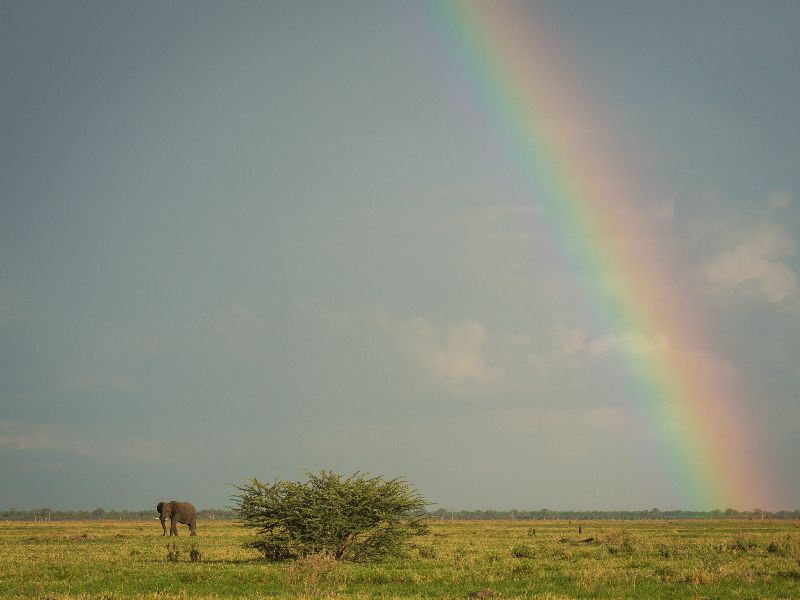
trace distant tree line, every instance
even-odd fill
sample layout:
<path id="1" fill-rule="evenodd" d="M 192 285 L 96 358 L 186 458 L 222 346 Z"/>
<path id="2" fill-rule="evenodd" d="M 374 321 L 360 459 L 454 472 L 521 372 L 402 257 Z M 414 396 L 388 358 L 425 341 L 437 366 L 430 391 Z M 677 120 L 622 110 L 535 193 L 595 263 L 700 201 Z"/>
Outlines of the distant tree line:
<path id="1" fill-rule="evenodd" d="M 723 510 L 718 509 L 710 511 L 664 510 L 656 508 L 638 511 L 565 511 L 544 509 L 536 510 L 511 510 L 507 511 L 487 510 L 470 510 L 452 511 L 442 508 L 428 513 L 431 518 L 443 520 L 592 520 L 701 519 L 742 519 L 747 520 L 770 519 L 800 519 L 800 509 L 796 510 L 767 511 L 759 509 L 740 511 L 730 508 Z M 0 512 L 0 520 L 23 520 L 27 521 L 56 520 L 135 520 L 156 518 L 157 514 L 154 509 L 136 511 L 103 509 L 66 511 L 40 507 L 21 509 L 12 507 Z M 237 518 L 234 510 L 209 508 L 198 511 L 198 519 L 208 519 L 233 520 Z"/>
<path id="2" fill-rule="evenodd" d="M 565 511 L 544 509 L 533 511 L 518 510 L 502 511 L 488 510 L 454 511 L 439 509 L 429 514 L 437 519 L 476 520 L 611 520 L 686 519 L 800 519 L 800 510 L 767 511 L 759 509 L 748 511 L 740 511 L 730 508 L 723 510 L 717 509 L 709 511 L 663 510 L 653 508 L 648 510 L 634 511 L 598 511 L 594 510 L 576 511 Z"/>
<path id="3" fill-rule="evenodd" d="M 48 521 L 63 520 L 138 520 L 158 518 L 155 508 L 137 511 L 121 510 L 106 510 L 102 508 L 96 508 L 92 510 L 55 510 L 45 507 L 35 507 L 27 509 L 18 509 L 13 506 L 4 511 L 0 511 L 0 520 Z M 236 515 L 231 509 L 203 509 L 198 512 L 198 517 L 204 519 L 234 519 Z"/>

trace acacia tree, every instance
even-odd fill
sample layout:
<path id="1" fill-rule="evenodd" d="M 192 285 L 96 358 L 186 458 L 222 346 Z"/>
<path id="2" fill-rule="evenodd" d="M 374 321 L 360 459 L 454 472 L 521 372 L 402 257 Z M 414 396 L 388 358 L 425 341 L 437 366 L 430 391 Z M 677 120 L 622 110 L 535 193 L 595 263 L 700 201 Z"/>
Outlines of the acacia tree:
<path id="1" fill-rule="evenodd" d="M 357 472 L 347 478 L 324 470 L 317 474 L 306 472 L 308 480 L 304 482 L 289 482 L 276 480 L 268 485 L 252 478 L 245 486 L 233 485 L 240 492 L 233 497 L 238 518 L 243 526 L 257 530 L 257 537 L 244 545 L 258 550 L 269 560 L 290 559 L 317 553 L 327 553 L 338 559 L 357 561 L 369 561 L 402 554 L 411 537 L 428 533 L 424 509 L 429 503 L 402 478 L 385 480 L 382 476 L 371 477 Z"/>

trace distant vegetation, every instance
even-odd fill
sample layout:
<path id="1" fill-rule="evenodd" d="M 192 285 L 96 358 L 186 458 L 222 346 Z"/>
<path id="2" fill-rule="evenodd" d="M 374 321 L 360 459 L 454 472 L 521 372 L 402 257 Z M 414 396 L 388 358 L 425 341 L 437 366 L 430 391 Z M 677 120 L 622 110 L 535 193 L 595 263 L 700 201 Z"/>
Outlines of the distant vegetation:
<path id="1" fill-rule="evenodd" d="M 496 511 L 492 510 L 452 511 L 440 509 L 431 514 L 435 517 L 441 519 L 470 520 L 504 520 L 508 519 L 529 520 L 629 520 L 668 519 L 794 519 L 800 518 L 800 510 L 784 510 L 771 512 L 758 509 L 743 511 L 732 509 L 706 511 L 664 510 L 654 508 L 649 510 L 633 511 L 598 511 L 594 510 L 578 511 L 564 511 L 544 509 L 532 511 L 526 510 Z"/>
<path id="2" fill-rule="evenodd" d="M 653 509 L 638 511 L 564 511 L 544 509 L 536 510 L 514 510 L 506 511 L 486 510 L 452 511 L 442 508 L 428 513 L 433 519 L 446 520 L 572 520 L 634 520 L 657 519 L 800 519 L 800 509 L 796 510 L 766 511 L 758 509 L 747 511 L 740 511 L 733 509 L 706 511 L 666 510 Z M 19 509 L 12 507 L 0 512 L 0 520 L 24 520 L 28 521 L 49 520 L 95 520 L 99 519 L 124 520 L 149 519 L 157 515 L 154 508 L 136 511 L 103 509 L 67 511 L 36 507 L 27 509 Z M 236 512 L 230 509 L 209 508 L 198 511 L 198 519 L 208 519 L 233 520 L 237 518 Z"/>
<path id="3" fill-rule="evenodd" d="M 106 510 L 102 508 L 98 508 L 91 510 L 54 510 L 46 507 L 25 509 L 10 508 L 4 511 L 0 511 L 0 520 L 23 520 L 27 521 L 54 520 L 133 520 L 159 518 L 154 505 L 151 509 L 135 511 L 123 510 Z M 205 519 L 234 519 L 237 515 L 230 509 L 205 509 L 198 511 L 198 518 Z"/>

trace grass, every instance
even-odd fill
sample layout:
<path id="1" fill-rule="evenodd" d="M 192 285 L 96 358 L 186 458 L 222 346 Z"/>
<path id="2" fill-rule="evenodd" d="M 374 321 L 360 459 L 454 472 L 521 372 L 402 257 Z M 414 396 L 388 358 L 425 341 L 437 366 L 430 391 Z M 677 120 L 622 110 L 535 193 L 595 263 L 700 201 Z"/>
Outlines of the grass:
<path id="1" fill-rule="evenodd" d="M 487 521 L 433 522 L 430 535 L 417 541 L 408 559 L 374 564 L 340 563 L 328 556 L 312 556 L 296 562 L 269 563 L 241 545 L 254 534 L 229 522 L 201 521 L 197 537 L 189 537 L 184 530 L 173 546 L 155 521 L 0 522 L 0 598 L 32 598 L 54 600 L 145 598 L 151 600 L 237 598 L 536 598 L 549 599 L 581 598 L 800 598 L 800 523 L 793 521 L 686 521 L 584 522 L 579 536 L 576 525 L 565 522 Z"/>

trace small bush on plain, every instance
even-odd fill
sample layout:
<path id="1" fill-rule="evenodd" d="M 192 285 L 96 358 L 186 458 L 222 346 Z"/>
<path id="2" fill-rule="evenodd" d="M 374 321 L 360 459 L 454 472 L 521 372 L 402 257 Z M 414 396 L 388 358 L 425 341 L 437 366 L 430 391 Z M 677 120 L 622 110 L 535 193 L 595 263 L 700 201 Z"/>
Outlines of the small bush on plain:
<path id="1" fill-rule="evenodd" d="M 608 550 L 609 554 L 615 554 L 619 552 L 633 552 L 635 548 L 633 541 L 627 531 L 615 529 L 608 532 L 603 540 Z"/>
<path id="2" fill-rule="evenodd" d="M 727 543 L 727 549 L 731 551 L 740 552 L 747 552 L 756 549 L 758 545 L 756 541 L 753 537 L 746 535 L 738 535 Z"/>
<path id="3" fill-rule="evenodd" d="M 189 555 L 192 562 L 198 562 L 202 560 L 202 555 L 198 548 L 193 543 L 191 546 Z"/>
<path id="4" fill-rule="evenodd" d="M 767 550 L 769 553 L 784 557 L 792 557 L 796 556 L 800 557 L 800 540 L 787 535 L 785 537 L 773 540 L 767 545 Z"/>
<path id="5" fill-rule="evenodd" d="M 172 542 L 167 544 L 166 547 L 167 550 L 166 557 L 169 562 L 178 562 L 180 555 L 180 550 L 177 545 L 174 539 Z"/>
<path id="6" fill-rule="evenodd" d="M 372 477 L 359 473 L 346 477 L 324 470 L 320 474 L 306 473 L 308 480 L 304 482 L 288 482 L 276 480 L 269 485 L 252 478 L 245 486 L 235 486 L 240 493 L 234 496 L 238 517 L 243 526 L 256 529 L 258 537 L 244 545 L 258 550 L 269 560 L 294 559 L 314 554 L 328 554 L 337 560 L 370 561 L 403 554 L 412 536 L 427 534 L 427 525 L 424 509 L 429 503 L 402 478 L 386 480 L 382 476 Z"/>

